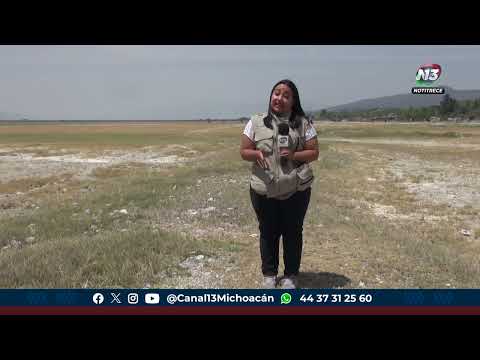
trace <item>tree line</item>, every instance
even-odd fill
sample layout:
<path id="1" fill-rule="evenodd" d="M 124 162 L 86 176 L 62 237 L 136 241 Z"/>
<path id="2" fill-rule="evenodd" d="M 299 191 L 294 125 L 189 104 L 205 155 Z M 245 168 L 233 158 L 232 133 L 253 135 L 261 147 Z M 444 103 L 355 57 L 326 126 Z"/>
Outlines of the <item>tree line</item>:
<path id="1" fill-rule="evenodd" d="M 448 94 L 445 94 L 442 99 L 439 105 L 416 108 L 411 107 L 404 109 L 380 108 L 361 111 L 346 111 L 334 112 L 323 110 L 315 114 L 315 119 L 322 120 L 338 121 L 345 120 L 357 120 L 362 119 L 367 120 L 400 121 L 431 121 L 432 119 L 445 120 L 449 118 L 459 118 L 465 121 L 480 120 L 480 98 L 469 100 L 459 101 L 455 99 Z"/>

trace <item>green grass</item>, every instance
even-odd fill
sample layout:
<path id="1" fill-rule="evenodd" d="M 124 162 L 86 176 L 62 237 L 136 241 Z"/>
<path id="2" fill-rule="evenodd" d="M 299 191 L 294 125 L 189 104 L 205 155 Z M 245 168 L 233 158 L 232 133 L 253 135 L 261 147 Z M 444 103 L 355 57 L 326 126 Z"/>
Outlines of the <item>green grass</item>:
<path id="1" fill-rule="evenodd" d="M 110 231 L 95 236 L 79 235 L 66 238 L 62 237 L 55 237 L 18 250 L 7 250 L 0 258 L 0 271 L 3 275 L 0 279 L 0 287 L 17 288 L 52 288 L 143 287 L 147 284 L 154 286 L 161 286 L 159 280 L 162 274 L 182 270 L 176 265 L 194 251 L 211 251 L 209 244 L 189 237 L 185 238 L 172 233 L 154 232 L 144 227 L 134 227 L 125 232 Z"/>

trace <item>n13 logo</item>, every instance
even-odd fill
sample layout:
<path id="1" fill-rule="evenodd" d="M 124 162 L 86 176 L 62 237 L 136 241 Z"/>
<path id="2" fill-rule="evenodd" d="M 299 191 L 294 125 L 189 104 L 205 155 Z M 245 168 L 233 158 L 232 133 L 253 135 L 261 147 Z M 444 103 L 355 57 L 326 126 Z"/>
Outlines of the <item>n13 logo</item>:
<path id="1" fill-rule="evenodd" d="M 427 64 L 420 67 L 419 67 L 417 71 L 416 78 L 417 83 L 424 83 L 430 84 L 436 81 L 440 78 L 441 72 L 442 74 L 441 66 L 437 64 Z"/>

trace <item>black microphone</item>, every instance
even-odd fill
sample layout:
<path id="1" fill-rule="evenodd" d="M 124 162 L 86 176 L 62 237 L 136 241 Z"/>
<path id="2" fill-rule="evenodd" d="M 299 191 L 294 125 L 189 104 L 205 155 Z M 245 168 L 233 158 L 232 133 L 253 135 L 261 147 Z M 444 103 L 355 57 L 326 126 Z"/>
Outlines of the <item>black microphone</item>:
<path id="1" fill-rule="evenodd" d="M 289 125 L 286 123 L 284 123 L 283 122 L 278 124 L 278 134 L 279 132 L 278 138 L 278 142 L 279 152 L 284 148 L 289 148 Z M 287 159 L 285 157 L 281 157 L 281 161 L 282 163 L 286 162 Z"/>

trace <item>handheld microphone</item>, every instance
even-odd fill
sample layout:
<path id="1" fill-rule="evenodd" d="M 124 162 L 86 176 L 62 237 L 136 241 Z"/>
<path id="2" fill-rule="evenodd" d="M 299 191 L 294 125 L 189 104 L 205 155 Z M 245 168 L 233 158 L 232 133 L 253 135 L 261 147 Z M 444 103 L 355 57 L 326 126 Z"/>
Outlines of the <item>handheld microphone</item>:
<path id="1" fill-rule="evenodd" d="M 283 148 L 287 148 L 288 150 L 289 144 L 289 125 L 286 123 L 279 123 L 278 126 L 278 141 L 279 153 L 282 149 Z M 280 161 L 285 162 L 286 160 L 283 156 Z"/>

